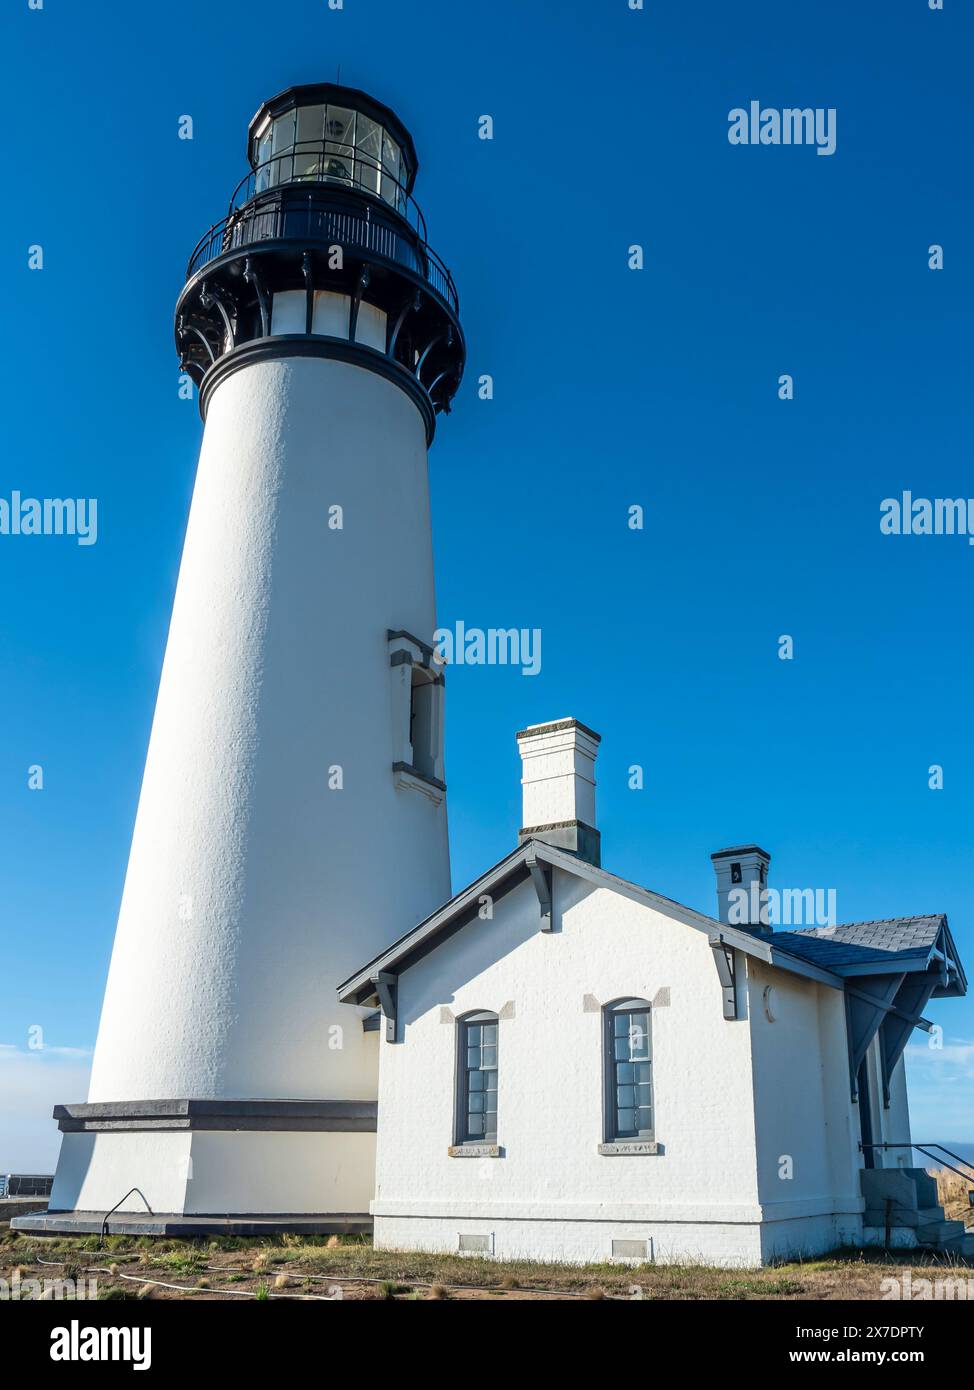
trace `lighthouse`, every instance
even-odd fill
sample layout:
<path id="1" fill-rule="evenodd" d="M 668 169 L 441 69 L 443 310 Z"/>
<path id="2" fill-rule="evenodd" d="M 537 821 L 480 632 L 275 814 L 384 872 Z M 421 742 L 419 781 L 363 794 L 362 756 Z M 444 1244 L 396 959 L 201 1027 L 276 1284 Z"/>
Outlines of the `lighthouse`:
<path id="1" fill-rule="evenodd" d="M 427 452 L 463 373 L 464 345 L 453 278 L 432 248 L 413 192 L 418 160 L 410 134 L 392 110 L 359 90 L 326 83 L 290 88 L 261 106 L 248 129 L 249 168 L 223 215 L 196 244 L 174 315 L 181 370 L 195 381 L 205 429 L 86 1103 L 56 1107 L 63 1141 L 48 1215 L 30 1219 L 35 1229 L 98 1229 L 106 1211 L 130 1230 L 349 1229 L 365 1223 L 373 1193 L 378 1039 L 387 1019 L 336 1003 L 336 984 L 450 896 L 443 752 L 444 673 L 431 645 L 436 627 Z"/>

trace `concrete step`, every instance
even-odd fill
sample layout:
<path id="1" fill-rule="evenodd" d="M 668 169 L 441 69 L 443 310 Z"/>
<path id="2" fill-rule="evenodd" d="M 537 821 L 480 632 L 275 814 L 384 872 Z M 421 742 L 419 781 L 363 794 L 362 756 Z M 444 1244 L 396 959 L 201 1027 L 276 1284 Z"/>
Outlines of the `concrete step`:
<path id="1" fill-rule="evenodd" d="M 915 1228 L 902 1226 L 892 1226 L 889 1230 L 889 1244 L 891 1249 L 915 1249 L 918 1245 L 917 1232 Z M 864 1224 L 862 1234 L 862 1242 L 864 1246 L 872 1248 L 885 1248 L 887 1237 L 887 1228 L 883 1225 L 870 1225 Z"/>
<path id="2" fill-rule="evenodd" d="M 963 1222 L 951 1220 L 938 1220 L 916 1226 L 917 1239 L 921 1244 L 942 1247 L 944 1242 L 965 1235 L 965 1228 Z"/>
<path id="3" fill-rule="evenodd" d="M 974 1231 L 968 1229 L 965 1234 L 950 1238 L 939 1247 L 943 1252 L 974 1260 Z"/>
<path id="4" fill-rule="evenodd" d="M 945 1214 L 942 1206 L 928 1206 L 918 1209 L 910 1209 L 894 1204 L 889 1209 L 882 1207 L 867 1207 L 863 1215 L 864 1224 L 871 1226 L 883 1226 L 888 1222 L 893 1226 L 918 1227 L 924 1225 L 931 1225 L 945 1220 Z"/>
<path id="5" fill-rule="evenodd" d="M 905 1208 L 895 1204 L 888 1210 L 884 1207 L 867 1207 L 863 1214 L 863 1224 L 872 1227 L 884 1227 L 888 1220 L 891 1226 L 899 1226 L 916 1228 L 921 1222 L 921 1215 L 918 1210 Z M 925 1218 L 929 1221 L 942 1218 L 944 1213 L 940 1212 Z"/>
<path id="6" fill-rule="evenodd" d="M 861 1169 L 860 1176 L 862 1193 L 867 1207 L 871 1210 L 884 1209 L 887 1201 L 892 1201 L 896 1206 L 909 1210 L 916 1210 L 920 1205 L 917 1195 L 917 1189 L 909 1169 Z"/>
<path id="7" fill-rule="evenodd" d="M 917 1193 L 918 1207 L 932 1207 L 937 1205 L 939 1200 L 936 1179 L 922 1167 L 901 1170 L 910 1177 Z"/>

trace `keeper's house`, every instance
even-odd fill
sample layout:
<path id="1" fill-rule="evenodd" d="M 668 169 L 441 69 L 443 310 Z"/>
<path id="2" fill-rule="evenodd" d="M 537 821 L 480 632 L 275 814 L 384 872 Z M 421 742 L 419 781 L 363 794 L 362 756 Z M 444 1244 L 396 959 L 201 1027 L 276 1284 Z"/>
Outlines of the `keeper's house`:
<path id="1" fill-rule="evenodd" d="M 780 931 L 747 914 L 747 903 L 765 902 L 769 855 L 753 844 L 714 853 L 719 918 L 703 915 L 601 869 L 593 768 L 600 737 L 572 718 L 519 733 L 525 810 L 518 848 L 339 986 L 343 1003 L 379 1005 L 380 1065 L 374 1225 L 377 1246 L 578 1261 L 622 1259 L 746 1264 L 883 1240 L 888 1216 L 894 1243 L 964 1251 L 974 1240 L 937 1208 L 935 1184 L 912 1161 L 903 1050 L 929 999 L 964 994 L 964 974 L 943 915 Z"/>

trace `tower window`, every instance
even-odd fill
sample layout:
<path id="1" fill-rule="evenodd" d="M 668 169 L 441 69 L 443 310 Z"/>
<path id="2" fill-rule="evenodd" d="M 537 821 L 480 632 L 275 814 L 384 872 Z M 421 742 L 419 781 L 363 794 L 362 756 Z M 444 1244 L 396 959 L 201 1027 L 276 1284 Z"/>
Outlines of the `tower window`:
<path id="1" fill-rule="evenodd" d="M 741 864 L 735 862 L 731 864 L 731 880 L 732 884 L 742 884 L 742 871 Z"/>
<path id="2" fill-rule="evenodd" d="M 433 649 L 407 632 L 399 631 L 388 633 L 392 682 L 392 703 L 394 750 L 393 769 L 399 786 L 421 791 L 436 802 L 441 802 L 445 791 L 443 771 L 444 678 L 441 664 L 435 660 Z"/>
<path id="3" fill-rule="evenodd" d="M 652 1079 L 651 1008 L 647 1000 L 630 999 L 617 1002 L 604 1010 L 605 1090 L 606 1141 L 654 1139 Z"/>
<path id="4" fill-rule="evenodd" d="M 437 687 L 434 679 L 421 669 L 413 667 L 410 691 L 410 728 L 409 733 L 412 766 L 423 776 L 434 777 L 438 750 L 434 743 L 434 700 Z"/>

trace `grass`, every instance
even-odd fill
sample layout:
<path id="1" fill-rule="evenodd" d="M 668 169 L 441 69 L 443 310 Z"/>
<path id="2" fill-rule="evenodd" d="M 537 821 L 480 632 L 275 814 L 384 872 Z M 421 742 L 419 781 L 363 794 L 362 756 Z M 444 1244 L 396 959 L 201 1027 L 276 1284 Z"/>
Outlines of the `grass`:
<path id="1" fill-rule="evenodd" d="M 934 1173 L 937 1183 L 939 1201 L 949 1219 L 959 1219 L 974 1229 L 974 1209 L 971 1205 L 969 1195 L 974 1188 L 974 1177 L 967 1181 L 951 1170 L 943 1169 Z"/>
<path id="2" fill-rule="evenodd" d="M 285 1237 L 257 1241 L 234 1237 L 182 1240 L 110 1236 L 101 1249 L 96 1238 L 69 1238 L 20 1235 L 0 1226 L 0 1277 L 9 1278 L 15 1266 L 31 1278 L 99 1278 L 99 1298 L 201 1299 L 282 1298 L 330 1297 L 337 1286 L 343 1298 L 351 1301 L 578 1298 L 596 1300 L 641 1298 L 660 1300 L 866 1300 L 882 1298 L 881 1281 L 909 1270 L 953 1267 L 960 1278 L 969 1266 L 918 1252 L 838 1252 L 830 1256 L 756 1269 L 716 1268 L 692 1263 L 630 1266 L 613 1263 L 577 1265 L 488 1260 L 470 1256 L 375 1250 L 366 1237 Z M 177 1289 L 160 1288 L 158 1283 L 178 1285 Z"/>

